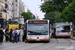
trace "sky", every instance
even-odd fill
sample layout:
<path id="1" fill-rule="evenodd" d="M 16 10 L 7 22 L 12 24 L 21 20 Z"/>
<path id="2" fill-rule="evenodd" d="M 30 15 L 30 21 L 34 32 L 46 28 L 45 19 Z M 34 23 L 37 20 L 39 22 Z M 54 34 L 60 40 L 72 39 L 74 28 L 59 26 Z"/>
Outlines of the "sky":
<path id="1" fill-rule="evenodd" d="M 41 4 L 41 0 L 22 0 L 22 2 L 24 2 L 27 6 L 30 11 L 35 15 L 37 14 L 37 17 L 38 15 L 40 19 L 44 18 L 44 14 L 46 14 L 39 10 L 41 9 L 39 8 Z"/>

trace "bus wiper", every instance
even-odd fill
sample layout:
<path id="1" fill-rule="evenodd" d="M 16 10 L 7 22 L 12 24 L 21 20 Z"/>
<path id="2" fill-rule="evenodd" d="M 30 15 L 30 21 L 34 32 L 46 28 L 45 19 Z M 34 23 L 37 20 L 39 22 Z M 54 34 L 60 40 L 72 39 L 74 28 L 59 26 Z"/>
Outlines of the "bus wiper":
<path id="1" fill-rule="evenodd" d="M 42 33 L 38 33 L 37 31 L 37 35 L 42 35 Z"/>
<path id="2" fill-rule="evenodd" d="M 31 35 L 41 35 L 41 33 L 40 32 L 28 31 L 29 32 L 34 34 L 28 34 Z"/>
<path id="3" fill-rule="evenodd" d="M 30 33 L 34 33 L 32 34 L 28 34 L 31 35 L 46 35 L 48 34 L 44 34 L 48 32 L 49 31 L 45 31 L 43 34 L 43 32 L 39 32 L 29 31 Z"/>

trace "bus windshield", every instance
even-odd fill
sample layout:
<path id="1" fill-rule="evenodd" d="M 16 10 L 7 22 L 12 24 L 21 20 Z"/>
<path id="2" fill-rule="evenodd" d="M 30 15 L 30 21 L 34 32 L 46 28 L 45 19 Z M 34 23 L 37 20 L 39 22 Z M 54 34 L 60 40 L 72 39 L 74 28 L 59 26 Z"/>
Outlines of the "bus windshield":
<path id="1" fill-rule="evenodd" d="M 28 31 L 28 35 L 47 35 L 49 30 L 49 25 L 47 24 L 28 24 L 28 28 L 27 26 Z"/>
<path id="2" fill-rule="evenodd" d="M 57 31 L 66 32 L 70 32 L 70 26 L 59 26 L 61 27 L 56 27 L 56 31 L 59 32 Z"/>

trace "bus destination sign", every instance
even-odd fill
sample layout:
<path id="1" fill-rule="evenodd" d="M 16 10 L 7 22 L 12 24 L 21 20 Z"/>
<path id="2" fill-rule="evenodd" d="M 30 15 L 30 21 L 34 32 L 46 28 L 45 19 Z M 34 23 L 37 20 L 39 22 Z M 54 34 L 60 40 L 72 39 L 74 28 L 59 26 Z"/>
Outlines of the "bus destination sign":
<path id="1" fill-rule="evenodd" d="M 29 24 L 34 24 L 32 23 L 37 24 L 47 24 L 47 21 L 28 21 Z"/>

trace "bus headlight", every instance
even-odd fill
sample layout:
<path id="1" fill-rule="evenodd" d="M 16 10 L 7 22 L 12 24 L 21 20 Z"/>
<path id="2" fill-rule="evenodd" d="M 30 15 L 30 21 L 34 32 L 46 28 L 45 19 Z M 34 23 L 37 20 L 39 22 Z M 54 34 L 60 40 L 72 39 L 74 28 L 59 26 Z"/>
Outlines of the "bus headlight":
<path id="1" fill-rule="evenodd" d="M 31 39 L 33 38 L 27 37 L 27 39 Z"/>

